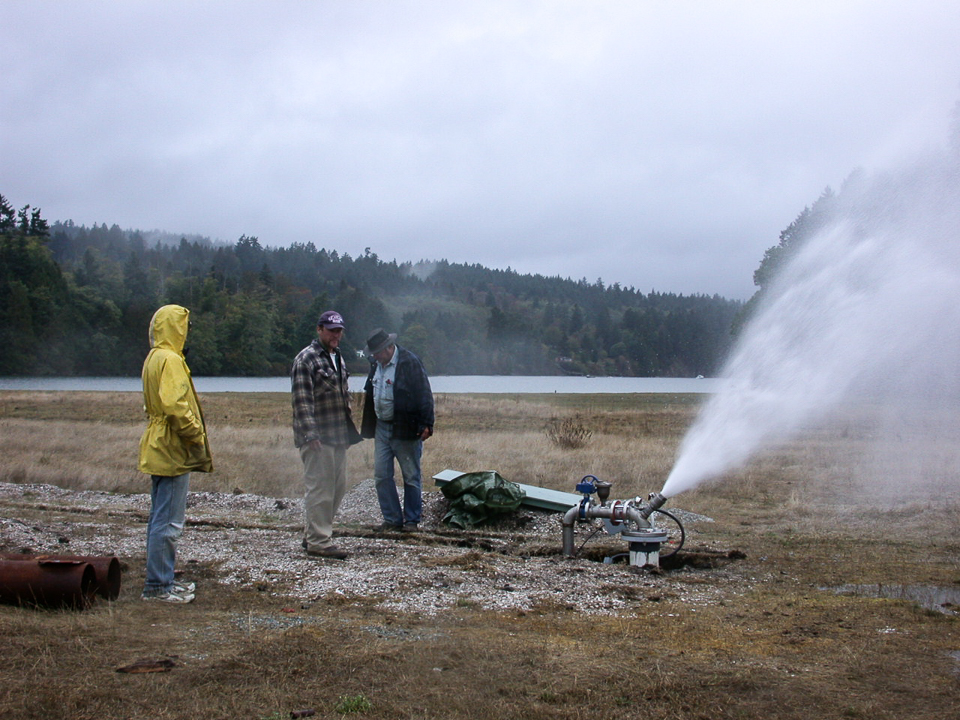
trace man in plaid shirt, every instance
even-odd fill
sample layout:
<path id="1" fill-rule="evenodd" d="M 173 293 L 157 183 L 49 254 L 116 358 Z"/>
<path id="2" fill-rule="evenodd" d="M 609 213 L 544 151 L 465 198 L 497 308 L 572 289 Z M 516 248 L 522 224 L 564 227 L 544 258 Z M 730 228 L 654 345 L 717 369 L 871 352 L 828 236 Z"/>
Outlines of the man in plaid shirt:
<path id="1" fill-rule="evenodd" d="M 348 446 L 361 440 L 352 419 L 351 403 L 348 386 L 348 373 L 338 347 L 345 328 L 342 317 L 336 311 L 325 311 L 318 320 L 318 338 L 300 352 L 294 360 L 291 372 L 294 440 L 303 461 L 305 493 L 304 503 L 305 519 L 303 546 L 308 555 L 344 560 L 349 554 L 332 543 L 333 521 L 346 490 L 346 453 Z"/>

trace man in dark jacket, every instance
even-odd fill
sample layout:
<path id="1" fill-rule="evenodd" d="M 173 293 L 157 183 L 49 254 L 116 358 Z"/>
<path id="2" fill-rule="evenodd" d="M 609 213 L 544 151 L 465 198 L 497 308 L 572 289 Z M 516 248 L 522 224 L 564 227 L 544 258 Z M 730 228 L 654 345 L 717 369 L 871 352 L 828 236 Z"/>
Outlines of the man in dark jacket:
<path id="1" fill-rule="evenodd" d="M 375 438 L 375 483 L 383 520 L 381 530 L 417 531 L 421 519 L 422 497 L 421 457 L 423 441 L 432 436 L 434 423 L 434 403 L 429 381 L 422 363 L 415 354 L 396 344 L 396 335 L 377 328 L 367 341 L 366 352 L 373 362 L 365 386 L 364 408 L 361 431 L 362 437 Z M 402 507 L 394 478 L 394 459 L 400 466 L 404 487 Z"/>

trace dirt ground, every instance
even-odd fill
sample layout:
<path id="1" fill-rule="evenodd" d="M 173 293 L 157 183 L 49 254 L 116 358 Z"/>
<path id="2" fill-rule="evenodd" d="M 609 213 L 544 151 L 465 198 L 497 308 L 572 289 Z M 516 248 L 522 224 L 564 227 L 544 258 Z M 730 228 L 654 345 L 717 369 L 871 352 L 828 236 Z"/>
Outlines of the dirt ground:
<path id="1" fill-rule="evenodd" d="M 431 485 L 423 530 L 419 534 L 380 533 L 371 486 L 361 483 L 349 493 L 338 522 L 339 543 L 353 555 L 346 562 L 307 560 L 299 550 L 300 507 L 296 499 L 209 492 L 192 494 L 178 564 L 185 578 L 198 583 L 197 600 L 184 607 L 142 602 L 143 536 L 149 499 L 144 495 L 71 490 L 43 484 L 0 482 L 0 551 L 117 555 L 123 563 L 121 596 L 83 610 L 51 610 L 0 604 L 0 718 L 282 718 L 302 716 L 392 718 L 845 718 L 942 720 L 960 716 L 960 545 L 955 536 L 960 507 L 952 497 L 910 498 L 898 504 L 841 504 L 815 482 L 808 451 L 785 447 L 718 485 L 670 501 L 688 531 L 684 548 L 655 571 L 603 560 L 626 550 L 623 542 L 594 525 L 577 527 L 578 558 L 562 558 L 559 516 L 524 508 L 492 526 L 463 532 L 443 525 L 444 501 Z M 155 672 L 119 672 L 139 660 Z M 796 448 L 831 439 L 807 437 Z"/>
<path id="2" fill-rule="evenodd" d="M 140 602 L 145 497 L 99 507 L 96 493 L 55 492 L 41 486 L 4 486 L 2 514 L 24 525 L 4 530 L 4 551 L 103 553 L 118 547 L 124 567 L 121 597 L 80 612 L 0 607 L 4 717 L 40 718 L 203 717 L 288 717 L 290 712 L 313 708 L 320 717 L 338 717 L 337 706 L 352 699 L 369 701 L 368 717 L 611 717 L 780 717 L 947 718 L 960 712 L 960 640 L 953 601 L 919 596 L 919 601 L 878 599 L 879 585 L 960 589 L 945 547 L 910 548 L 901 540 L 810 537 L 798 532 L 777 536 L 764 528 L 691 515 L 686 546 L 657 572 L 601 561 L 626 549 L 613 535 L 589 542 L 576 560 L 560 557 L 559 517 L 526 510 L 489 530 L 456 531 L 431 523 L 420 534 L 382 534 L 349 517 L 341 528 L 341 545 L 354 554 L 347 562 L 305 560 L 297 551 L 296 507 L 278 510 L 276 500 L 212 494 L 193 503 L 181 553 L 184 575 L 200 584 L 195 603 L 178 607 Z M 141 660 L 172 661 L 164 672 L 125 674 L 116 670 Z M 886 567 L 888 554 L 897 554 L 897 567 Z M 434 492 L 428 506 L 444 504 Z"/>

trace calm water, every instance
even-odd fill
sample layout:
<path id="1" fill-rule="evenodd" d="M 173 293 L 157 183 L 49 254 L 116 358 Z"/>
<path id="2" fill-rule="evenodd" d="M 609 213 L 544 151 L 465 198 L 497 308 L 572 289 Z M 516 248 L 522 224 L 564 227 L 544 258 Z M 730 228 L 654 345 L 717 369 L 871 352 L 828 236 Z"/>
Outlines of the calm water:
<path id="1" fill-rule="evenodd" d="M 716 391 L 718 383 L 717 379 L 667 378 L 572 377 L 526 376 L 435 376 L 430 378 L 433 391 L 441 393 L 609 393 L 614 394 L 637 393 L 708 393 Z M 0 390 L 77 391 L 141 391 L 140 377 L 33 378 L 23 377 L 1 377 Z M 198 392 L 290 392 L 290 380 L 286 376 L 257 378 L 215 377 L 194 377 Z M 364 376 L 354 376 L 350 378 L 350 390 L 361 391 L 365 380 Z"/>

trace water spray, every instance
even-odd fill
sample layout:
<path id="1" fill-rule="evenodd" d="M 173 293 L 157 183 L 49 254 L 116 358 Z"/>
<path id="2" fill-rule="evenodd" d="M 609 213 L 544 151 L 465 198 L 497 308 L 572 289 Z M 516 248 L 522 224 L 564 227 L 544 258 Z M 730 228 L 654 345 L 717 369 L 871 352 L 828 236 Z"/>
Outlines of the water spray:
<path id="1" fill-rule="evenodd" d="M 781 263 L 767 285 L 721 372 L 719 390 L 703 406 L 680 446 L 676 462 L 661 492 L 673 497 L 741 466 L 756 453 L 799 434 L 807 427 L 827 422 L 853 404 L 873 426 L 874 441 L 859 464 L 865 480 L 880 482 L 870 467 L 888 467 L 891 460 L 917 465 L 901 438 L 917 433 L 920 441 L 943 448 L 944 464 L 954 464 L 960 449 L 957 416 L 960 380 L 954 369 L 960 356 L 960 336 L 954 330 L 960 320 L 960 252 L 956 241 L 960 218 L 960 154 L 943 152 L 870 177 L 863 173 L 851 179 L 837 196 L 824 196 L 812 212 L 805 212 L 790 229 L 789 245 L 781 235 Z"/>

